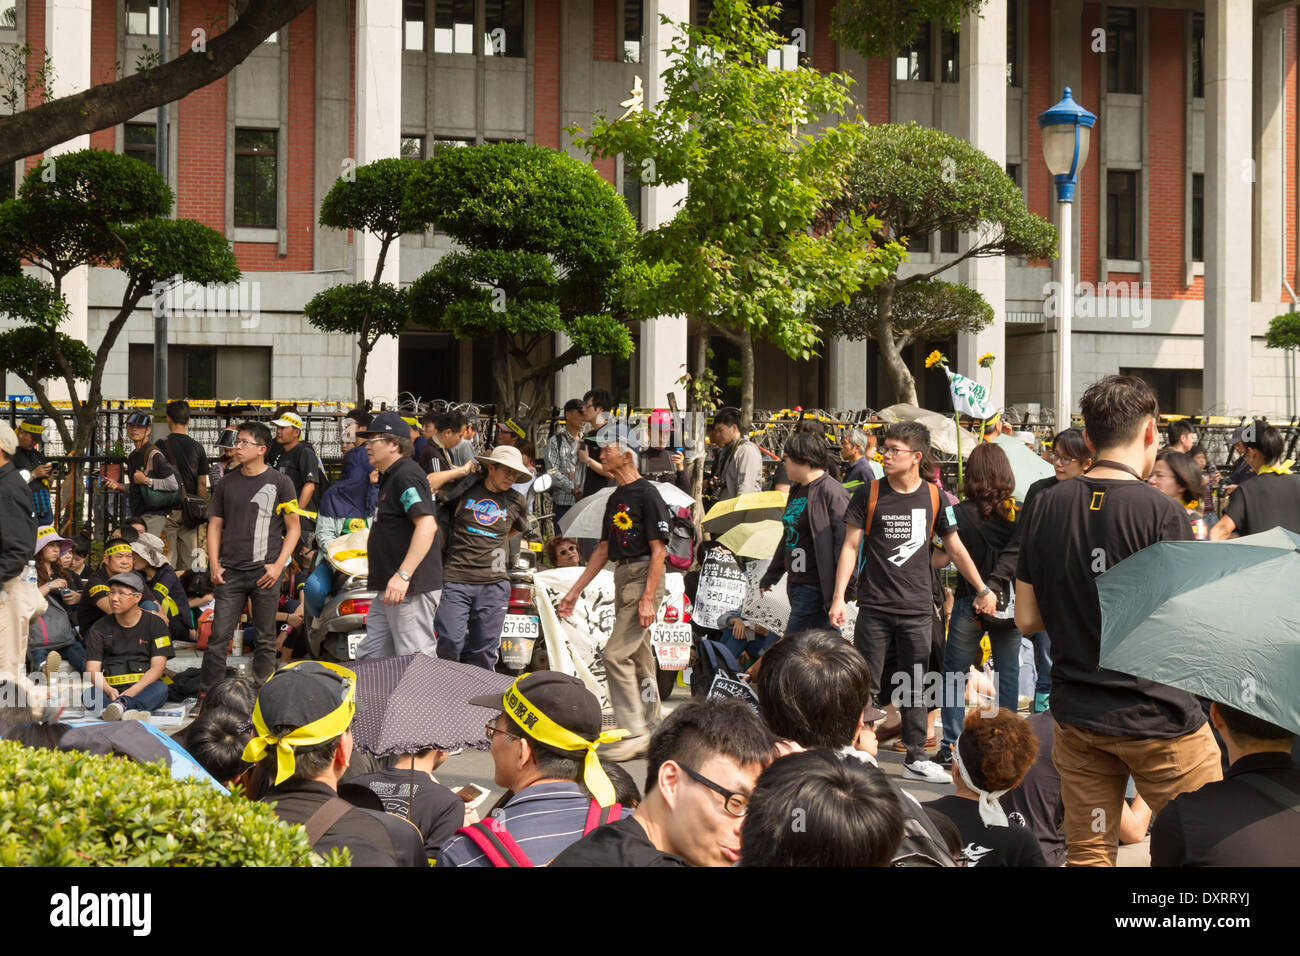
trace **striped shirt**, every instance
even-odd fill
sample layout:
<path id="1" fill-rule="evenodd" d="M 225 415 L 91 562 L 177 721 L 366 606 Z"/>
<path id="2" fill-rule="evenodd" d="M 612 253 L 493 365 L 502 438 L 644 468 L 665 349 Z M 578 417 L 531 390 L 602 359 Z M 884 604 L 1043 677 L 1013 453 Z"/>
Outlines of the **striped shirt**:
<path id="1" fill-rule="evenodd" d="M 577 783 L 562 781 L 536 784 L 523 790 L 498 811 L 498 820 L 535 866 L 544 865 L 583 836 L 591 798 Z M 493 865 L 471 840 L 463 835 L 458 835 L 445 842 L 436 862 L 439 867 L 485 867 Z"/>

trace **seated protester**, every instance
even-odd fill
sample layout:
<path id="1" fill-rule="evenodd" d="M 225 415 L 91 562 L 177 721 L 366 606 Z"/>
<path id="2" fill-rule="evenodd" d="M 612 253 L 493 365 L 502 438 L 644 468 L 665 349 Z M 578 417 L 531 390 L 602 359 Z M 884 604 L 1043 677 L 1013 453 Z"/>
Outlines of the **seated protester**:
<path id="1" fill-rule="evenodd" d="M 1045 860 L 1034 833 L 1018 822 L 1011 822 L 998 799 L 1019 784 L 1031 767 L 1038 752 L 1038 740 L 1030 726 L 1008 708 L 1000 708 L 995 716 L 976 710 L 967 716 L 953 752 L 955 794 L 939 798 L 928 805 L 947 815 L 957 826 L 964 844 L 963 852 L 968 866 L 1003 867 L 1046 866 Z"/>
<path id="2" fill-rule="evenodd" d="M 180 576 L 181 585 L 187 597 L 192 614 L 196 616 L 202 610 L 211 605 L 214 599 L 214 590 L 210 575 L 206 572 L 191 570 L 183 572 Z"/>
<path id="3" fill-rule="evenodd" d="M 353 866 L 427 866 L 419 831 L 408 822 L 392 815 L 355 807 L 338 797 L 338 782 L 350 764 L 353 748 L 351 724 L 355 708 L 355 676 L 351 670 L 329 663 L 308 661 L 289 664 L 270 677 L 259 691 L 252 719 L 256 734 L 246 746 L 242 759 L 255 764 L 270 758 L 266 774 L 273 774 L 273 783 L 260 800 L 273 804 L 276 815 L 286 822 L 304 824 L 312 848 L 322 854 L 339 847 L 350 850 Z"/>
<path id="4" fill-rule="evenodd" d="M 581 567 L 582 563 L 577 540 L 572 538 L 556 536 L 547 541 L 545 548 L 545 554 L 550 568 Z"/>
<path id="5" fill-rule="evenodd" d="M 409 820 L 423 835 L 425 852 L 431 863 L 435 861 L 442 845 L 453 836 L 466 821 L 466 803 L 456 794 L 438 782 L 433 773 L 447 758 L 447 753 L 433 748 L 427 748 L 416 753 L 399 755 L 391 768 L 350 778 L 349 782 L 366 787 L 378 796 L 386 811 Z"/>
<path id="6" fill-rule="evenodd" d="M 1156 867 L 1227 866 L 1300 866 L 1300 813 L 1294 812 L 1300 800 L 1300 770 L 1291 753 L 1296 736 L 1289 730 L 1224 704 L 1213 702 L 1210 708 L 1210 718 L 1227 748 L 1230 766 L 1223 780 L 1205 784 L 1197 791 L 1183 793 L 1166 805 L 1156 817 L 1151 830 L 1151 866 Z M 1259 480 L 1239 487 L 1237 494 Z"/>
<path id="7" fill-rule="evenodd" d="M 943 844 L 959 866 L 964 867 L 966 863 L 963 853 L 963 846 L 960 833 L 951 819 L 943 813 L 934 809 L 928 804 L 924 810 L 943 840 Z"/>
<path id="8" fill-rule="evenodd" d="M 91 546 L 88 538 L 83 535 L 72 538 L 72 545 L 60 558 L 59 567 L 60 573 L 68 582 L 69 589 L 78 593 L 83 590 L 85 578 L 89 571 L 87 564 Z"/>
<path id="9" fill-rule="evenodd" d="M 853 758 L 822 749 L 792 753 L 775 761 L 759 778 L 743 820 L 742 833 L 744 849 L 740 865 L 746 867 L 890 867 L 903 838 L 904 812 L 887 778 Z"/>
<path id="10" fill-rule="evenodd" d="M 197 763 L 223 785 L 230 788 L 241 782 L 252 765 L 243 759 L 244 750 L 252 736 L 251 716 L 233 710 L 205 706 L 204 712 L 186 728 L 188 732 L 184 746 Z"/>
<path id="11" fill-rule="evenodd" d="M 597 828 L 558 856 L 551 866 L 598 867 L 667 866 L 725 867 L 734 865 L 741 856 L 741 830 L 757 778 L 771 758 L 776 741 L 750 707 L 741 701 L 704 699 L 685 702 L 668 715 L 651 737 L 647 757 L 646 797 L 631 815 Z"/>
<path id="12" fill-rule="evenodd" d="M 489 694 L 470 699 L 470 704 L 498 712 L 486 725 L 495 771 L 494 782 L 508 791 L 509 797 L 493 814 L 491 829 L 510 838 L 528 865 L 545 865 L 584 834 L 595 793 L 602 807 L 614 804 L 614 791 L 595 754 L 597 745 L 618 739 L 619 733 L 604 733 L 600 703 L 578 678 L 552 671 L 543 671 L 522 676 L 503 695 Z M 464 829 L 444 844 L 436 862 L 439 867 L 485 867 L 495 865 L 474 837 Z"/>
<path id="13" fill-rule="evenodd" d="M 151 599 L 168 625 L 169 633 L 173 641 L 191 641 L 195 639 L 193 620 L 188 598 L 177 575 L 166 559 L 164 542 L 156 536 L 147 533 L 141 535 L 131 546 L 133 554 L 133 569 L 143 577 L 148 592 L 146 596 Z"/>
<path id="14" fill-rule="evenodd" d="M 119 720 L 127 717 L 148 719 L 149 713 L 166 703 L 168 693 L 163 679 L 167 660 L 175 656 L 166 624 L 155 615 L 141 610 L 140 605 L 145 589 L 144 580 L 135 571 L 112 576 L 108 582 L 111 614 L 100 619 L 91 630 L 86 639 L 87 670 L 95 686 L 110 702 L 99 716 L 104 720 Z"/>
<path id="15" fill-rule="evenodd" d="M 315 532 L 316 547 L 323 551 L 328 544 L 337 537 L 370 525 L 378 503 L 378 483 L 379 471 L 370 463 L 365 443 L 350 448 L 344 455 L 339 480 L 330 486 L 321 499 Z"/>
<path id="16" fill-rule="evenodd" d="M 47 676 L 58 672 L 65 658 L 78 673 L 85 670 L 84 647 L 78 642 L 74 621 L 80 594 L 72 589 L 61 568 L 62 558 L 71 551 L 72 541 L 58 535 L 52 527 L 38 528 L 34 554 L 39 594 L 46 599 L 46 611 L 30 620 L 28 630 L 28 655 L 31 668 L 44 670 Z"/>
<path id="17" fill-rule="evenodd" d="M 604 760 L 600 760 L 601 765 L 614 788 L 614 800 L 625 810 L 630 811 L 636 809 L 641 802 L 642 798 L 641 792 L 630 773 L 620 763 Z"/>
<path id="18" fill-rule="evenodd" d="M 251 682 L 244 677 L 229 677 L 213 685 L 199 701 L 199 709 L 194 722 L 171 735 L 172 739 L 188 750 L 190 732 L 199 718 L 208 713 L 218 711 L 227 711 L 250 719 L 256 700 L 256 692 Z"/>
<path id="19" fill-rule="evenodd" d="M 77 622 L 84 641 L 94 626 L 102 617 L 111 613 L 108 582 L 112 576 L 134 571 L 134 553 L 130 544 L 123 539 L 110 540 L 104 552 L 101 567 L 91 572 L 87 580 L 87 586 L 77 610 Z"/>

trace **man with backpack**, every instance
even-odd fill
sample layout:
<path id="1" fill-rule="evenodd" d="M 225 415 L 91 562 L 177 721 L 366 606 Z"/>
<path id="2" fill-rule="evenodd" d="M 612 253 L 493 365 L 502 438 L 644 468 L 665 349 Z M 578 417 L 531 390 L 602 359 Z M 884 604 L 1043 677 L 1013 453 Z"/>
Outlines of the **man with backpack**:
<path id="1" fill-rule="evenodd" d="M 376 517 L 368 539 L 368 570 L 371 587 L 384 590 L 383 600 L 372 602 L 366 618 L 367 633 L 357 651 L 357 658 L 401 656 L 418 653 L 436 657 L 438 649 L 434 622 L 443 585 L 441 548 L 434 546 L 437 527 L 434 504 L 424 471 L 412 458 L 413 447 L 406 421 L 395 411 L 386 411 L 357 433 L 365 437 L 369 462 L 381 471 Z"/>
<path id="2" fill-rule="evenodd" d="M 191 569 L 194 554 L 198 547 L 198 530 L 201 522 L 191 520 L 187 512 L 186 498 L 205 499 L 209 464 L 204 447 L 188 435 L 188 423 L 190 419 L 190 407 L 185 400 L 175 400 L 168 403 L 165 412 L 170 435 L 159 444 L 178 478 L 184 497 L 178 506 L 168 514 L 163 533 L 170 564 L 182 572 Z"/>
<path id="3" fill-rule="evenodd" d="M 115 490 L 128 492 L 130 513 L 143 519 L 149 533 L 162 538 L 169 515 L 173 508 L 178 505 L 182 495 L 179 482 L 163 451 L 151 441 L 152 418 L 148 413 L 136 412 L 129 415 L 126 422 L 127 435 L 135 446 L 127 460 L 126 473 L 129 477 L 129 483 L 105 479 L 104 484 Z"/>
<path id="4" fill-rule="evenodd" d="M 618 818 L 621 809 L 614 801 L 614 789 L 596 754 L 598 746 L 618 738 L 618 731 L 603 732 L 601 704 L 578 678 L 553 671 L 542 671 L 520 677 L 503 695 L 489 694 L 470 699 L 470 704 L 498 713 L 485 727 L 495 770 L 495 783 L 512 795 L 487 820 L 462 829 L 443 845 L 436 864 L 440 867 L 542 866 L 599 824 Z"/>
<path id="5" fill-rule="evenodd" d="M 926 756 L 927 710 L 924 701 L 923 673 L 930 658 L 933 624 L 933 589 L 930 559 L 931 539 L 937 531 L 950 558 L 976 593 L 976 609 L 991 614 L 996 608 L 992 590 L 987 587 L 957 534 L 954 507 L 942 507 L 938 487 L 920 476 L 932 473 L 929 430 L 917 421 L 890 424 L 884 439 L 882 453 L 885 479 L 871 482 L 854 493 L 845 517 L 847 530 L 840 554 L 829 621 L 840 627 L 846 618 L 845 592 L 852 578 L 857 574 L 859 611 L 853 641 L 869 665 L 872 695 L 880 694 L 886 653 L 891 644 L 895 649 L 899 676 L 892 681 L 902 718 L 902 740 L 907 749 L 903 777 L 949 784 L 951 776 Z"/>

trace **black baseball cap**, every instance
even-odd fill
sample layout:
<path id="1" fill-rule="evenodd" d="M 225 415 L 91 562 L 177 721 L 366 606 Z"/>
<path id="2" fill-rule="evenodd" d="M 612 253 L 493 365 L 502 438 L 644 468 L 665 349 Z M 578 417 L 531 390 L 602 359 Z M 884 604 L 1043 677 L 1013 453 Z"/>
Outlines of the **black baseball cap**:
<path id="1" fill-rule="evenodd" d="M 373 418 L 369 425 L 357 429 L 357 435 L 396 435 L 410 438 L 410 426 L 399 412 L 392 410 L 382 412 Z"/>
<path id="2" fill-rule="evenodd" d="M 602 732 L 602 713 L 599 701 L 577 677 L 553 671 L 541 671 L 525 675 L 515 685 L 534 707 L 563 728 L 588 740 L 596 740 Z M 498 712 L 504 711 L 503 693 L 489 693 L 469 699 L 470 704 Z"/>
<path id="3" fill-rule="evenodd" d="M 266 727 L 304 727 L 338 710 L 353 687 L 351 683 L 342 675 L 314 661 L 304 661 L 279 672 L 267 681 L 258 692 L 257 705 Z"/>

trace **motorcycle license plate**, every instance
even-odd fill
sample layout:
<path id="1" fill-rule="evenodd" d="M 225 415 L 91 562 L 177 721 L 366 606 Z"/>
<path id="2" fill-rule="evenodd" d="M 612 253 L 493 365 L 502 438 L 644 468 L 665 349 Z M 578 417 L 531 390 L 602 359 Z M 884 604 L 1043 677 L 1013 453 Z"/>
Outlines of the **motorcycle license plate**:
<path id="1" fill-rule="evenodd" d="M 365 632 L 352 633 L 347 635 L 347 654 L 349 659 L 355 660 L 357 651 L 366 636 Z"/>
<path id="2" fill-rule="evenodd" d="M 531 662 L 533 654 L 533 649 L 536 642 L 536 638 L 510 638 L 502 637 L 500 645 L 500 653 L 502 662 L 505 666 L 514 670 L 519 670 L 528 666 Z"/>
<path id="3" fill-rule="evenodd" d="M 690 624 L 658 624 L 653 633 L 653 642 L 659 666 L 662 670 L 681 670 L 688 666 L 693 642 L 692 630 Z"/>
<path id="4" fill-rule="evenodd" d="M 521 638 L 534 640 L 540 636 L 540 619 L 537 615 L 506 614 L 500 635 L 503 641 L 509 638 Z"/>

